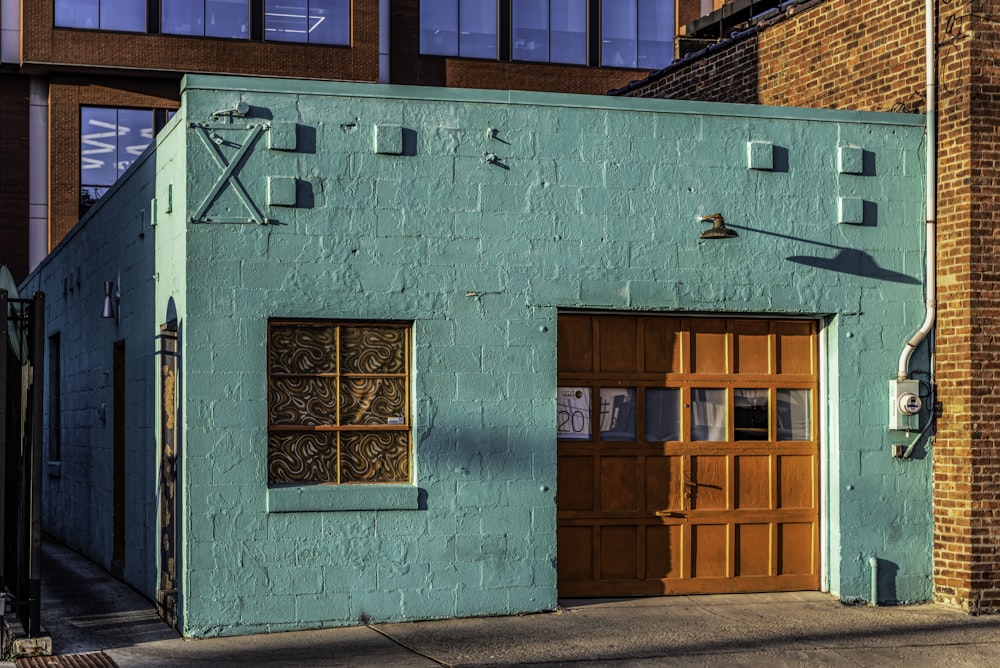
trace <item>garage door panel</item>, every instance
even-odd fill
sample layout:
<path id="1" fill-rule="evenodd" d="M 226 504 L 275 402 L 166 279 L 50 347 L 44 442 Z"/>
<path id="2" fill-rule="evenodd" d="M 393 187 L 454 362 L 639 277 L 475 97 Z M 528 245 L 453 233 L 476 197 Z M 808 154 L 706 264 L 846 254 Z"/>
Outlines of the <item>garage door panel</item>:
<path id="1" fill-rule="evenodd" d="M 815 325 L 808 321 L 778 321 L 776 325 L 777 373 L 781 375 L 801 374 L 806 375 L 811 375 L 815 373 L 815 361 L 814 354 L 815 348 L 814 337 Z"/>
<path id="2" fill-rule="evenodd" d="M 736 493 L 734 503 L 736 509 L 765 509 L 770 507 L 771 487 L 771 457 L 764 455 L 746 455 L 735 457 L 735 481 Z"/>
<path id="3" fill-rule="evenodd" d="M 683 561 L 682 527 L 678 525 L 654 525 L 645 527 L 646 534 L 645 547 L 645 578 L 652 579 L 679 578 L 682 573 L 681 569 Z"/>
<path id="4" fill-rule="evenodd" d="M 726 577 L 729 552 L 728 537 L 728 527 L 724 525 L 694 525 L 692 529 L 692 577 Z"/>
<path id="5" fill-rule="evenodd" d="M 593 329 L 592 317 L 584 316 L 568 316 L 564 315 L 559 317 L 557 338 L 558 350 L 557 368 L 559 372 L 594 372 Z"/>
<path id="6" fill-rule="evenodd" d="M 695 510 L 710 510 L 723 509 L 727 507 L 727 496 L 728 482 L 727 478 L 728 458 L 721 456 L 691 456 L 691 475 L 686 484 L 690 498 L 690 509 Z"/>
<path id="7" fill-rule="evenodd" d="M 603 526 L 600 530 L 601 549 L 600 554 L 600 579 L 637 579 L 638 575 L 637 568 L 637 526 Z"/>
<path id="8" fill-rule="evenodd" d="M 771 524 L 739 524 L 736 528 L 736 576 L 765 576 L 769 574 L 772 561 L 771 536 Z"/>
<path id="9" fill-rule="evenodd" d="M 625 318 L 614 317 L 610 318 L 599 318 L 599 352 L 598 367 L 601 372 L 635 372 L 638 367 L 637 344 L 637 334 L 638 322 L 633 318 Z"/>
<path id="10" fill-rule="evenodd" d="M 560 580 L 581 581 L 590 581 L 594 580 L 593 561 L 593 527 L 587 526 L 560 526 L 557 531 L 558 575 Z"/>
<path id="11" fill-rule="evenodd" d="M 762 320 L 733 321 L 734 357 L 734 371 L 738 374 L 769 374 L 770 360 L 769 350 L 770 322 Z"/>
<path id="12" fill-rule="evenodd" d="M 561 596 L 615 596 L 801 590 L 819 587 L 817 398 L 818 394 L 816 323 L 776 320 L 573 314 L 561 317 L 557 411 L 576 419 L 580 428 L 560 428 L 558 444 L 558 508 L 559 592 Z"/>
<path id="13" fill-rule="evenodd" d="M 779 508 L 810 508 L 814 506 L 815 460 L 812 456 L 794 455 L 784 455 L 778 457 L 779 494 Z"/>
<path id="14" fill-rule="evenodd" d="M 601 510 L 609 511 L 616 510 L 638 510 L 638 495 L 639 491 L 638 478 L 638 461 L 636 456 L 627 456 L 615 457 L 603 456 L 599 458 Z"/>
<path id="15" fill-rule="evenodd" d="M 570 456 L 564 455 L 559 457 L 557 471 L 557 483 L 558 505 L 560 510 L 594 510 L 594 464 L 592 456 Z"/>
<path id="16" fill-rule="evenodd" d="M 644 460 L 645 466 L 645 493 L 646 499 L 645 510 L 650 511 L 678 510 L 682 509 L 683 480 L 682 461 L 680 456 L 646 456 Z"/>
<path id="17" fill-rule="evenodd" d="M 723 374 L 727 372 L 728 364 L 727 328 L 725 320 L 709 319 L 692 319 L 690 327 L 691 353 L 691 372 L 699 374 Z"/>
<path id="18" fill-rule="evenodd" d="M 643 320 L 644 362 L 643 370 L 647 373 L 678 373 L 682 372 L 681 361 L 681 320 L 666 318 L 648 318 Z"/>
<path id="19" fill-rule="evenodd" d="M 780 549 L 778 567 L 778 574 L 783 575 L 799 575 L 812 573 L 814 568 L 814 523 L 783 523 L 778 526 Z"/>

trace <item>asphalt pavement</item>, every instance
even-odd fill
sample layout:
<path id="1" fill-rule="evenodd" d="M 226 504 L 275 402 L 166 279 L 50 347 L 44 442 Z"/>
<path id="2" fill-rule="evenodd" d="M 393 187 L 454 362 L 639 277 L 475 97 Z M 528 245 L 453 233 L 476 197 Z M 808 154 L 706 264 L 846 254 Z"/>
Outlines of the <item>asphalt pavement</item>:
<path id="1" fill-rule="evenodd" d="M 85 665 L 79 661 L 105 658 L 122 668 L 265 666 L 457 666 L 769 666 L 862 666 L 879 667 L 1000 666 L 1000 616 L 975 616 L 933 604 L 892 607 L 846 606 L 827 594 L 813 592 L 614 599 L 564 599 L 556 612 L 516 616 L 403 623 L 198 640 L 183 639 L 159 620 L 150 601 L 75 552 L 47 539 L 43 546 L 43 624 L 53 640 L 54 654 L 64 657 L 62 665 Z"/>

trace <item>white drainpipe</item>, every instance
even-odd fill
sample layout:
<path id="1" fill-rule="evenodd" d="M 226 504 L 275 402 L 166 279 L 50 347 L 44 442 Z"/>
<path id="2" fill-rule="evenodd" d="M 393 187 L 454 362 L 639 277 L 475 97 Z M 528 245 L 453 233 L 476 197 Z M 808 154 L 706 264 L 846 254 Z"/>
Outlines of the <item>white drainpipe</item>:
<path id="1" fill-rule="evenodd" d="M 933 328 L 936 318 L 936 224 L 937 220 L 936 199 L 936 140 L 936 36 L 934 26 L 934 0 L 925 0 L 925 69 L 926 91 L 926 210 L 926 313 L 924 322 L 904 348 L 900 356 L 897 376 L 897 380 L 906 380 L 909 375 L 909 361 L 914 351 Z"/>

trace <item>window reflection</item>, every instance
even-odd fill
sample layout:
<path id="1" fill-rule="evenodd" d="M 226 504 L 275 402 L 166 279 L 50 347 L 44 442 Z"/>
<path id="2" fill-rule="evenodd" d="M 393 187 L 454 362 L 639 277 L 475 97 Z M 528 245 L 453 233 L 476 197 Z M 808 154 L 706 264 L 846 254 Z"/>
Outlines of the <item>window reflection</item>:
<path id="1" fill-rule="evenodd" d="M 734 440 L 768 440 L 769 430 L 768 389 L 756 389 L 736 388 L 734 392 Z"/>
<path id="2" fill-rule="evenodd" d="M 710 389 L 696 388 L 691 390 L 691 440 L 696 441 L 726 441 L 726 391 L 722 389 Z"/>
<path id="3" fill-rule="evenodd" d="M 638 30 L 637 63 L 639 68 L 648 69 L 658 69 L 666 66 L 673 60 L 674 12 L 674 7 L 672 2 L 661 0 L 639 0 L 638 7 Z"/>
<path id="4" fill-rule="evenodd" d="M 162 33 L 167 34 L 201 36 L 240 39 L 249 39 L 249 0 L 171 0 L 162 4 Z"/>
<path id="5" fill-rule="evenodd" d="M 601 4 L 601 65 L 606 66 L 632 68 L 640 67 L 650 69 L 660 68 L 670 63 L 673 56 L 674 8 L 672 0 L 621 0 Z"/>
<path id="6" fill-rule="evenodd" d="M 146 32 L 146 0 L 55 0 L 55 27 L 137 32 Z"/>
<path id="7" fill-rule="evenodd" d="M 777 437 L 778 441 L 797 440 L 810 440 L 812 435 L 811 420 L 811 390 L 805 389 L 777 389 Z"/>
<path id="8" fill-rule="evenodd" d="M 497 20 L 496 5 L 494 0 L 459 0 L 459 55 L 463 57 L 478 58 L 497 58 Z"/>
<path id="9" fill-rule="evenodd" d="M 514 0 L 512 7 L 512 52 L 514 60 L 545 62 L 587 64 L 587 0 L 549 0 L 543 3 L 536 0 Z"/>
<path id="10" fill-rule="evenodd" d="M 645 392 L 645 440 L 651 442 L 674 441 L 680 440 L 680 390 L 676 388 L 647 388 Z"/>
<path id="11" fill-rule="evenodd" d="M 603 3 L 602 8 L 602 21 L 601 25 L 602 47 L 602 65 L 608 66 L 636 68 L 637 9 L 635 0 L 612 3 Z"/>
<path id="12" fill-rule="evenodd" d="M 336 44 L 345 45 L 350 43 L 350 0 L 265 0 L 265 40 L 320 44 Z"/>
<path id="13" fill-rule="evenodd" d="M 94 203 L 117 179 L 145 149 L 153 138 L 153 110 L 94 107 L 81 107 L 81 159 L 80 166 L 81 206 L 86 207 Z"/>
<path id="14" fill-rule="evenodd" d="M 600 388 L 600 437 L 602 441 L 634 441 L 636 437 L 636 390 L 632 388 Z"/>
<path id="15" fill-rule="evenodd" d="M 420 50 L 423 54 L 480 58 L 497 58 L 497 11 L 496 0 L 421 0 L 420 5 Z"/>

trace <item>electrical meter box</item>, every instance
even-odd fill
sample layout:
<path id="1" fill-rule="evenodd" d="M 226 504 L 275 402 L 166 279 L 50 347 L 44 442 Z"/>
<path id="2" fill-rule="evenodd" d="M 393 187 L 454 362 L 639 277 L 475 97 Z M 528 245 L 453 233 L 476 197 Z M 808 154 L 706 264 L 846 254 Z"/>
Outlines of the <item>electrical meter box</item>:
<path id="1" fill-rule="evenodd" d="M 919 381 L 913 380 L 889 380 L 889 430 L 910 431 L 917 431 L 919 427 L 919 414 L 922 406 L 922 402 L 919 395 Z"/>

